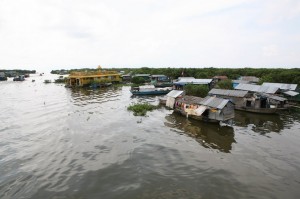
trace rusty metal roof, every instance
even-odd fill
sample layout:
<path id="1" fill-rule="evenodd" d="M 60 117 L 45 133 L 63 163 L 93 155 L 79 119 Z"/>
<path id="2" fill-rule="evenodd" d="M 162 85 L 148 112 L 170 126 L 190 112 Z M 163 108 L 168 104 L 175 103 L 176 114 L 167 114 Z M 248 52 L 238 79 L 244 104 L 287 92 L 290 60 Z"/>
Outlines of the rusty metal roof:
<path id="1" fill-rule="evenodd" d="M 180 102 L 187 104 L 200 104 L 200 103 L 203 99 L 204 98 L 193 96 L 185 95 L 181 98 L 178 98 L 177 101 Z"/>
<path id="2" fill-rule="evenodd" d="M 231 102 L 227 99 L 220 98 L 208 96 L 204 98 L 200 103 L 202 105 L 204 105 L 210 107 L 219 109 L 223 109 L 226 105 L 229 102 Z"/>

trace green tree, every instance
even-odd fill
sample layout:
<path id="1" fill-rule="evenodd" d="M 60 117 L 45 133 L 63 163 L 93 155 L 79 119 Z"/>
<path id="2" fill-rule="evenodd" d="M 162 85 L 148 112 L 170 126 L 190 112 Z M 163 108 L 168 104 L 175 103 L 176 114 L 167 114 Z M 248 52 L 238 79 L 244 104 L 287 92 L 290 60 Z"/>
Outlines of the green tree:
<path id="1" fill-rule="evenodd" d="M 200 97 L 206 97 L 209 91 L 209 89 L 207 85 L 197 85 L 189 84 L 184 86 L 184 89 L 187 95 L 190 95 Z"/>
<path id="2" fill-rule="evenodd" d="M 132 83 L 137 84 L 141 84 L 145 83 L 145 79 L 141 77 L 133 77 L 131 81 Z"/>
<path id="3" fill-rule="evenodd" d="M 215 87 L 215 88 L 222 89 L 229 89 L 229 90 L 233 89 L 232 80 L 228 79 L 227 80 L 223 80 L 218 82 Z"/>

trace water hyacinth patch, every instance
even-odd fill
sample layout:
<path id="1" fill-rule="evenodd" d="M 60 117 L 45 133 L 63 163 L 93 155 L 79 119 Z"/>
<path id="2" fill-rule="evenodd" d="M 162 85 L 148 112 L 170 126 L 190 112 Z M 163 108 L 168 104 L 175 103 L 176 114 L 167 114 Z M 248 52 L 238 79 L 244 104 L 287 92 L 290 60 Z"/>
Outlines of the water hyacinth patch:
<path id="1" fill-rule="evenodd" d="M 147 111 L 151 111 L 157 108 L 157 106 L 149 104 L 150 103 L 136 103 L 138 104 L 133 104 L 128 107 L 127 110 L 132 111 L 133 111 L 134 116 L 145 116 L 147 112 Z"/>

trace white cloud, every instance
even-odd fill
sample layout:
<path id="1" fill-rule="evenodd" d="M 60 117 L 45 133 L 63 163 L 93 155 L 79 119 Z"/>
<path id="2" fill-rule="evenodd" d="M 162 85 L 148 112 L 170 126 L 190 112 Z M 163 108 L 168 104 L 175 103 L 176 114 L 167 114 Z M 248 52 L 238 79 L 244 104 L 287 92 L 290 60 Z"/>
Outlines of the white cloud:
<path id="1" fill-rule="evenodd" d="M 282 32 L 281 26 L 272 26 L 277 20 L 279 6 L 285 6 L 281 14 L 286 22 L 298 16 L 298 9 L 294 1 L 289 0 L 287 5 L 283 4 L 279 0 L 272 2 L 268 0 L 262 2 L 257 0 L 230 0 L 226 1 L 218 0 L 213 1 L 199 0 L 184 1 L 180 0 L 130 0 L 126 1 L 116 0 L 89 0 L 85 1 L 73 0 L 51 0 L 46 1 L 30 0 L 23 1 L 9 0 L 1 0 L 0 5 L 0 55 L 1 53 L 0 68 L 26 67 L 30 68 L 35 67 L 65 68 L 86 66 L 95 67 L 100 64 L 105 67 L 136 67 L 145 66 L 162 67 L 203 66 L 232 67 L 271 65 L 276 62 L 276 56 L 267 63 L 263 57 L 272 51 L 271 45 L 280 42 L 277 48 L 278 56 L 289 57 L 289 59 L 282 58 L 279 63 L 294 64 L 300 64 L 296 61 L 292 61 L 288 54 L 299 53 L 299 49 L 295 48 L 289 53 L 288 46 L 295 40 L 299 45 L 299 29 L 295 32 Z M 290 6 L 294 7 L 292 12 L 286 12 Z M 266 29 L 263 24 L 270 24 Z M 279 49 L 285 47 L 285 51 Z"/>

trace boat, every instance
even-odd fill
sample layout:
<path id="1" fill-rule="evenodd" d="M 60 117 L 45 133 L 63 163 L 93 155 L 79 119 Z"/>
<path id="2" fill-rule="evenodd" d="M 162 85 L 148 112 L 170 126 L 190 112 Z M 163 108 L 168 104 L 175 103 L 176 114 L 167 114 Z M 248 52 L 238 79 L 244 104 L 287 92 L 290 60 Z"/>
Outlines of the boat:
<path id="1" fill-rule="evenodd" d="M 158 88 L 157 88 L 153 85 L 146 85 L 144 86 L 132 87 L 130 91 L 133 95 L 163 95 L 169 93 L 172 89 L 172 87 Z"/>
<path id="2" fill-rule="evenodd" d="M 24 75 L 20 75 L 15 77 L 14 76 L 13 81 L 24 81 L 25 80 L 25 76 Z"/>
<path id="3" fill-rule="evenodd" d="M 246 106 L 240 107 L 236 106 L 235 109 L 241 111 L 245 111 L 253 113 L 271 114 L 273 114 L 277 112 L 279 110 L 275 108 L 260 108 L 244 107 Z"/>
<path id="4" fill-rule="evenodd" d="M 93 88 L 99 88 L 108 87 L 112 85 L 112 83 L 93 83 L 88 87 Z"/>

